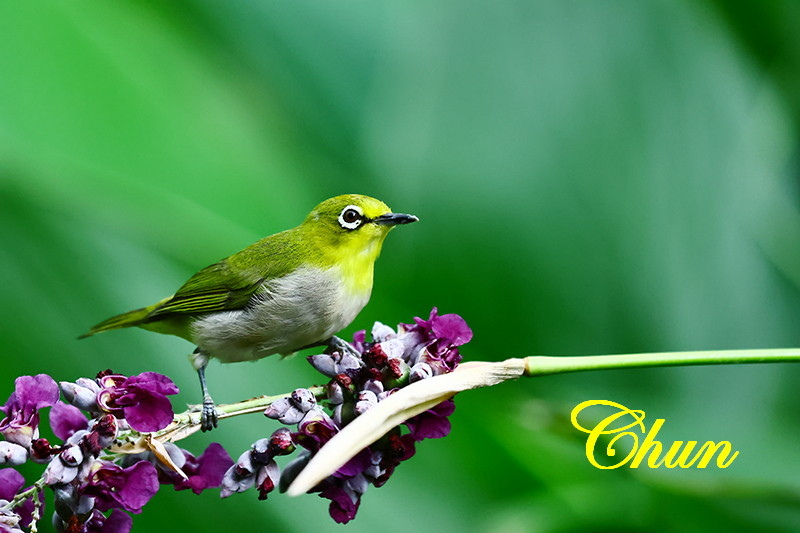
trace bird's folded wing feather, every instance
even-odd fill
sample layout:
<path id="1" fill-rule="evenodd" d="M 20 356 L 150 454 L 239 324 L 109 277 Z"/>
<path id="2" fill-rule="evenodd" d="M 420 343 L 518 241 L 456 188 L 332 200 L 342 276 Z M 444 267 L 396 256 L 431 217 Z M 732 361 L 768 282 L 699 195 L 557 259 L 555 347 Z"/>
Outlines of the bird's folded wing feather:
<path id="1" fill-rule="evenodd" d="M 187 281 L 172 298 L 160 305 L 150 313 L 150 318 L 173 314 L 193 314 L 238 309 L 244 308 L 264 279 L 259 276 L 245 276 L 241 274 L 234 273 L 226 261 L 221 261 L 200 271 Z"/>
<path id="2" fill-rule="evenodd" d="M 158 305 L 148 316 L 149 320 L 167 315 L 204 313 L 240 309 L 244 308 L 265 281 L 275 279 L 287 274 L 299 266 L 300 260 L 305 256 L 297 249 L 310 246 L 300 238 L 296 228 L 282 232 L 261 240 L 242 251 L 201 270 L 189 279 L 176 293 L 173 297 Z"/>

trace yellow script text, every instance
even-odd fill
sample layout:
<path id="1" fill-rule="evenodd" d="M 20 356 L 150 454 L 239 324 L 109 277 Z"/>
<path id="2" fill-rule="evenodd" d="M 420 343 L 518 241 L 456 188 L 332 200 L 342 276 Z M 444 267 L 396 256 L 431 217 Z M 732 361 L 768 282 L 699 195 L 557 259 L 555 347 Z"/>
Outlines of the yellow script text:
<path id="1" fill-rule="evenodd" d="M 578 404 L 571 412 L 571 422 L 577 429 L 588 434 L 585 451 L 589 463 L 600 469 L 613 469 L 627 465 L 631 468 L 637 468 L 646 460 L 646 466 L 653 468 L 664 466 L 668 468 L 706 468 L 716 454 L 716 465 L 720 468 L 728 468 L 738 455 L 738 451 L 733 451 L 730 441 L 708 441 L 695 451 L 698 441 L 674 441 L 663 455 L 664 445 L 655 438 L 666 420 L 658 418 L 648 430 L 644 423 L 645 412 L 641 410 L 633 410 L 615 402 L 604 400 L 590 400 Z M 596 453 L 598 441 L 602 435 L 613 435 L 605 448 L 605 456 L 616 458 L 618 441 L 625 438 L 632 444 L 630 451 L 620 460 L 614 464 L 604 465 L 598 463 Z M 614 408 L 615 412 L 603 419 L 592 428 L 585 428 L 578 421 L 579 414 L 586 408 L 600 405 Z M 638 432 L 628 430 L 636 428 Z"/>

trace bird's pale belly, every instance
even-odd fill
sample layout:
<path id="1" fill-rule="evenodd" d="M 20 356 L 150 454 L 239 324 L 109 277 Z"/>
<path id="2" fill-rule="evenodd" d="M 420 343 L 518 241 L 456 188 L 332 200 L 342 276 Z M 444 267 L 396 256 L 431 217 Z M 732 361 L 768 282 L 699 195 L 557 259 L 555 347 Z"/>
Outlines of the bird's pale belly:
<path id="1" fill-rule="evenodd" d="M 290 354 L 299 349 L 325 341 L 337 332 L 349 325 L 369 300 L 371 287 L 361 292 L 352 291 L 342 280 L 339 268 L 326 269 L 302 268 L 262 286 L 245 309 L 213 313 L 197 319 L 191 324 L 191 337 L 204 355 L 216 358 L 223 362 L 234 362 L 252 360 L 275 354 Z"/>

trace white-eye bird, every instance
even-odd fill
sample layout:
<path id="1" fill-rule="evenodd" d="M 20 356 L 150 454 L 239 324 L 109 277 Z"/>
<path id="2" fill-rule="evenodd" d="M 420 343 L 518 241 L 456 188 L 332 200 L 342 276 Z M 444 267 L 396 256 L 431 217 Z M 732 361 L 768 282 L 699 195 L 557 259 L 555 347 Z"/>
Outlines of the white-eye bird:
<path id="1" fill-rule="evenodd" d="M 134 326 L 187 339 L 197 346 L 191 360 L 199 375 L 203 396 L 201 427 L 205 432 L 217 426 L 217 414 L 206 384 L 205 369 L 211 356 L 225 363 L 254 360 L 274 354 L 288 355 L 304 348 L 326 344 L 342 349 L 344 343 L 333 335 L 349 325 L 369 300 L 373 283 L 373 267 L 388 232 L 396 225 L 418 221 L 414 215 L 393 213 L 382 201 L 362 195 L 349 194 L 328 199 L 316 206 L 299 226 L 264 238 L 242 250 L 197 272 L 174 295 L 149 306 L 112 317 L 94 326 L 81 339 L 103 331 Z"/>

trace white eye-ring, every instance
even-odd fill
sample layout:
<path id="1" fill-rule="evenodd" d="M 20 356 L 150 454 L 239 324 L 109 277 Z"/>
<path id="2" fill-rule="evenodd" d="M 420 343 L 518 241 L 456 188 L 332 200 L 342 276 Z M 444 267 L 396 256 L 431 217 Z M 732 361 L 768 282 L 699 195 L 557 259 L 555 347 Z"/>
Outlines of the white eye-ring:
<path id="1" fill-rule="evenodd" d="M 343 209 L 338 218 L 338 221 L 341 227 L 349 230 L 353 230 L 359 227 L 362 223 L 364 219 L 362 210 L 360 207 L 353 205 L 349 205 Z"/>

